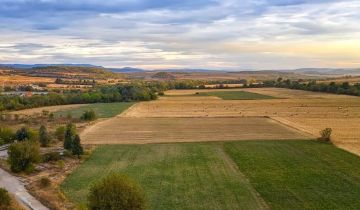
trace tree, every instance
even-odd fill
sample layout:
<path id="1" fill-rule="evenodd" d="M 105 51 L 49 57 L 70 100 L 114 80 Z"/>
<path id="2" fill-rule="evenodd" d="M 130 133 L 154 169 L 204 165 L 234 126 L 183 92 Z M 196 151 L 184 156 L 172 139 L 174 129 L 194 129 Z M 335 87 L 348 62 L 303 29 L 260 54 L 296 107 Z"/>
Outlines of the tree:
<path id="1" fill-rule="evenodd" d="M 40 159 L 40 150 L 39 143 L 35 141 L 24 141 L 22 142 L 14 143 L 9 147 L 8 152 L 9 157 L 8 158 L 11 168 L 12 171 L 17 173 L 18 172 L 26 171 L 29 172 L 33 169 L 33 163 L 37 163 Z"/>
<path id="2" fill-rule="evenodd" d="M 138 210 L 145 209 L 145 203 L 142 191 L 137 185 L 126 177 L 122 175 L 116 174 L 110 174 L 99 182 L 92 186 L 89 193 L 88 198 L 88 208 L 91 210 L 118 210 L 122 209 L 127 210 L 129 209 L 134 210 Z"/>
<path id="3" fill-rule="evenodd" d="M 23 127 L 18 130 L 17 131 L 15 135 L 16 140 L 21 141 L 23 141 L 27 139 L 28 140 L 34 140 L 34 139 L 36 135 L 32 130 L 26 127 Z"/>
<path id="4" fill-rule="evenodd" d="M 8 191 L 3 188 L 0 188 L 0 209 L 6 210 L 8 209 L 10 210 L 11 208 L 10 209 L 11 202 L 11 198 L 8 192 Z"/>
<path id="5" fill-rule="evenodd" d="M 64 149 L 71 150 L 73 142 L 73 140 L 76 134 L 76 126 L 72 123 L 68 123 L 66 127 L 65 135 L 64 140 Z"/>
<path id="6" fill-rule="evenodd" d="M 46 127 L 43 125 L 42 124 L 39 130 L 39 140 L 42 147 L 47 147 L 49 145 L 50 141 L 51 140 L 49 135 L 48 134 Z"/>
<path id="7" fill-rule="evenodd" d="M 72 153 L 73 155 L 77 155 L 80 160 L 80 155 L 84 154 L 83 153 L 83 149 L 80 142 L 81 141 L 79 135 L 75 135 L 74 140 L 73 138 L 72 149 L 71 147 Z"/>
<path id="8" fill-rule="evenodd" d="M 61 126 L 57 128 L 55 132 L 55 134 L 56 138 L 60 141 L 64 141 L 65 135 L 65 130 L 66 130 L 65 126 Z"/>

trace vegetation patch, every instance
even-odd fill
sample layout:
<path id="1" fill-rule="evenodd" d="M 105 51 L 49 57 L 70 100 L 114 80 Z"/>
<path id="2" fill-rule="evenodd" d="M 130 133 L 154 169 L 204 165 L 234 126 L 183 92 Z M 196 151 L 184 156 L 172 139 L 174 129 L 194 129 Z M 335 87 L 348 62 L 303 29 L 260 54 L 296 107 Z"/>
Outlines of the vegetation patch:
<path id="1" fill-rule="evenodd" d="M 86 112 L 90 110 L 93 110 L 96 114 L 97 117 L 102 118 L 109 118 L 117 115 L 127 109 L 135 103 L 131 102 L 119 102 L 117 103 L 102 103 L 90 104 L 86 106 L 82 106 L 71 110 L 66 110 L 55 112 L 55 116 L 58 117 L 64 117 L 68 116 L 69 112 L 73 118 L 81 118 L 82 115 Z"/>
<path id="2" fill-rule="evenodd" d="M 205 92 L 199 93 L 196 95 L 205 96 L 215 96 L 221 98 L 225 100 L 250 100 L 269 99 L 275 99 L 275 97 L 261 94 L 243 91 L 215 91 L 211 92 Z"/>
<path id="3" fill-rule="evenodd" d="M 360 200 L 358 199 L 360 195 L 360 157 L 356 156 L 337 148 L 330 144 L 312 141 L 248 141 L 244 142 L 233 142 L 225 143 L 225 150 L 237 164 L 239 168 L 246 176 L 255 188 L 272 209 L 360 209 Z"/>
<path id="4" fill-rule="evenodd" d="M 263 209 L 263 204 L 255 194 L 252 187 L 244 177 L 236 168 L 235 164 L 229 161 L 222 149 L 221 143 L 192 143 L 190 144 L 161 144 L 139 145 L 116 145 L 100 146 L 95 150 L 87 161 L 83 164 L 71 175 L 66 179 L 61 188 L 68 198 L 78 204 L 86 205 L 87 196 L 92 185 L 103 178 L 108 174 L 113 172 L 124 174 L 134 180 L 144 190 L 146 202 L 150 209 Z"/>

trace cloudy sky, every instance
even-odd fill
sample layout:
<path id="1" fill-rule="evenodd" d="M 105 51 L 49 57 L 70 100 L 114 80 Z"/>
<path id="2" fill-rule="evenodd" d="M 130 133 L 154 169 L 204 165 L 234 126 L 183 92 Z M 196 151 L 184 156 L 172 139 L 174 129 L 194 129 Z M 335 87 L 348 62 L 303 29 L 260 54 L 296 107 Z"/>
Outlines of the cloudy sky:
<path id="1" fill-rule="evenodd" d="M 235 70 L 250 69 L 283 69 L 305 67 L 360 67 L 360 0 L 354 0 L 0 0 L 0 63 L 86 63 L 111 67 L 120 67 L 129 66 L 150 69 L 177 68 L 198 68 Z"/>

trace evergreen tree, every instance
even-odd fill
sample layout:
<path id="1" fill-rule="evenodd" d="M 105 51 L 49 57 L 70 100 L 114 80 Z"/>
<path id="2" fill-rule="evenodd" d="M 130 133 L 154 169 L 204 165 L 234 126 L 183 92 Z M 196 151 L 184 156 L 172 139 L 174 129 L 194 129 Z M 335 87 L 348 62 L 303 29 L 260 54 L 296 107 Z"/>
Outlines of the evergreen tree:
<path id="1" fill-rule="evenodd" d="M 72 153 L 73 155 L 77 155 L 80 160 L 80 155 L 84 154 L 83 153 L 83 149 L 80 142 L 81 141 L 79 135 L 75 135 L 75 136 L 72 143 L 72 149 L 71 147 Z"/>
<path id="2" fill-rule="evenodd" d="M 39 130 L 39 140 L 42 147 L 45 147 L 49 145 L 50 139 L 50 138 L 47 131 L 46 127 L 43 125 L 42 124 Z"/>
<path id="3" fill-rule="evenodd" d="M 73 140 L 76 134 L 76 128 L 74 124 L 72 123 L 68 123 L 66 127 L 64 142 L 64 149 L 71 150 L 72 148 Z"/>

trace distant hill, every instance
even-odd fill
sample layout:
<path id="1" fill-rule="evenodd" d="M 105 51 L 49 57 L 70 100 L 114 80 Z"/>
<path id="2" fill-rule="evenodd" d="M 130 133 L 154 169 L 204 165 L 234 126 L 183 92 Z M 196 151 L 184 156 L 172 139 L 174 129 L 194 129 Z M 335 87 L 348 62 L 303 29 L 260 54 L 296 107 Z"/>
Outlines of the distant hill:
<path id="1" fill-rule="evenodd" d="M 176 78 L 175 76 L 168 72 L 158 72 L 151 76 L 151 77 L 157 79 L 162 79 L 171 80 Z"/>
<path id="2" fill-rule="evenodd" d="M 117 78 L 121 76 L 119 75 L 114 73 L 102 67 L 93 67 L 71 66 L 61 66 L 57 65 L 59 66 L 48 66 L 34 67 L 26 69 L 18 70 L 19 71 L 29 76 L 55 77 L 67 78 L 90 79 L 98 79 Z"/>
<path id="3" fill-rule="evenodd" d="M 300 68 L 302 69 L 297 69 L 290 71 L 293 72 L 302 74 L 315 75 L 360 75 L 360 68 Z"/>
<path id="4" fill-rule="evenodd" d="M 146 70 L 138 68 L 126 67 L 122 68 L 106 68 L 109 70 L 115 73 L 137 73 L 146 71 Z"/>
<path id="5" fill-rule="evenodd" d="M 0 67 L 6 67 L 22 69 L 29 69 L 39 67 L 59 66 L 77 67 L 97 67 L 99 68 L 103 66 L 97 66 L 89 64 L 0 64 Z"/>

